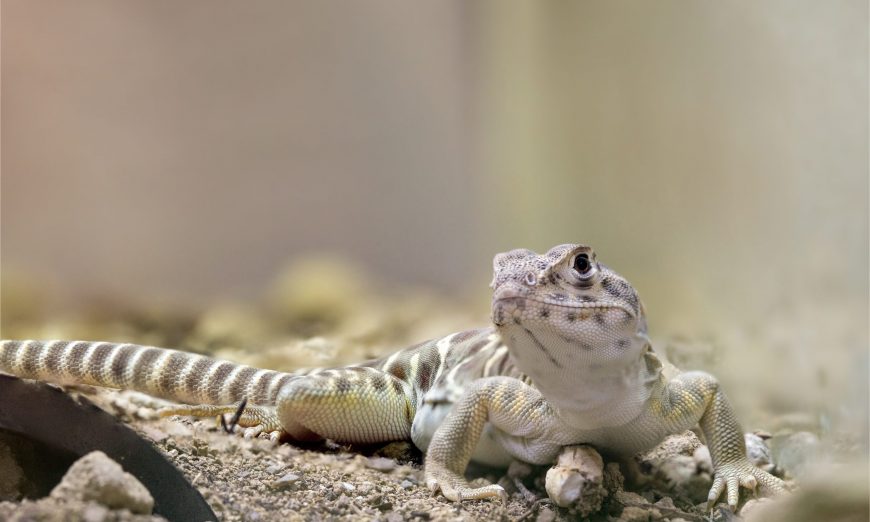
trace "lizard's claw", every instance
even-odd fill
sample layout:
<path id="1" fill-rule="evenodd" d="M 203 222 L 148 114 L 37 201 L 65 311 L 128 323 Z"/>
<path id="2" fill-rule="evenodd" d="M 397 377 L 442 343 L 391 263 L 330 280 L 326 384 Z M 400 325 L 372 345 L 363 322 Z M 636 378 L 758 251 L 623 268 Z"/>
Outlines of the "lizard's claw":
<path id="1" fill-rule="evenodd" d="M 464 500 L 474 500 L 492 498 L 498 498 L 504 503 L 508 501 L 508 496 L 504 488 L 498 485 L 492 485 L 476 488 L 470 487 L 464 478 L 446 469 L 427 464 L 425 475 L 425 481 L 427 486 L 434 494 L 440 491 L 443 496 L 449 500 L 460 503 Z"/>
<path id="2" fill-rule="evenodd" d="M 760 485 L 762 493 L 774 495 L 788 491 L 785 482 L 754 465 L 746 459 L 718 465 L 715 471 L 715 478 L 708 497 L 708 508 L 711 508 L 725 491 L 728 505 L 732 511 L 736 510 L 739 499 L 739 488 L 744 487 L 755 492 Z"/>

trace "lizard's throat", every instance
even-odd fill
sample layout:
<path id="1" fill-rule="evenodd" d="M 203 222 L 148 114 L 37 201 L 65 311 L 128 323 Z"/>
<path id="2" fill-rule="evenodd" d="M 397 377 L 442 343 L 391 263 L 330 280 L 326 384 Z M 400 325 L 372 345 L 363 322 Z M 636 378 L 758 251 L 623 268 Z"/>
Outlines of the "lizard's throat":
<path id="1" fill-rule="evenodd" d="M 644 355 L 649 342 L 645 334 L 638 332 L 621 332 L 614 330 L 587 337 L 588 341 L 566 339 L 555 330 L 526 328 L 522 324 L 512 323 L 497 327 L 519 370 L 528 375 L 553 407 L 567 415 L 591 416 L 590 422 L 597 425 L 617 425 L 630 419 L 641 410 L 642 404 L 648 396 L 649 382 L 658 376 L 647 371 Z M 614 409 L 614 404 L 623 405 Z"/>

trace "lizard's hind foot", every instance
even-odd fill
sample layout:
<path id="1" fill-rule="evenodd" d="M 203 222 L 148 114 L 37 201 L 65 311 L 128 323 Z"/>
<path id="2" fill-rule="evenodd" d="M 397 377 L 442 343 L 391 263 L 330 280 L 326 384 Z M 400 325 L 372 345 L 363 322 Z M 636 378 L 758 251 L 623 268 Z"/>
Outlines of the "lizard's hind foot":
<path id="1" fill-rule="evenodd" d="M 219 417 L 221 423 L 227 432 L 239 432 L 244 438 L 249 439 L 267 435 L 270 440 L 277 442 L 286 435 L 282 427 L 273 407 L 253 405 L 247 405 L 245 401 L 238 405 L 182 405 L 167 407 L 157 411 L 161 417 L 165 417 L 177 415 L 199 417 Z M 231 420 L 227 423 L 225 415 L 232 414 Z"/>
<path id="2" fill-rule="evenodd" d="M 427 464 L 425 472 L 425 481 L 427 486 L 434 494 L 440 491 L 443 496 L 449 500 L 460 503 L 464 500 L 498 499 L 503 503 L 507 502 L 508 496 L 504 488 L 498 485 L 491 485 L 475 488 L 471 487 L 462 476 L 433 464 Z"/>

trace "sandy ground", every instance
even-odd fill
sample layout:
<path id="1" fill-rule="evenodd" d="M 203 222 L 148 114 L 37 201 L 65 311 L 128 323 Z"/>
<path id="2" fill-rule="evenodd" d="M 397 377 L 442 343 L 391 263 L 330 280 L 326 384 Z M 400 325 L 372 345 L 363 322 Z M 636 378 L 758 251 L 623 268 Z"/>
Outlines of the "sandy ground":
<path id="1" fill-rule="evenodd" d="M 85 388 L 82 392 L 152 442 L 200 491 L 220 520 L 424 520 L 583 520 L 578 512 L 554 506 L 543 487 L 547 467 L 514 466 L 509 470 L 470 468 L 469 478 L 502 485 L 512 494 L 508 503 L 476 501 L 457 504 L 431 494 L 422 484 L 422 455 L 407 443 L 370 448 L 349 448 L 326 442 L 306 447 L 244 439 L 224 433 L 213 420 L 156 419 L 142 395 Z M 222 303 L 193 314 L 168 307 L 140 308 L 110 300 L 78 308 L 74 314 L 58 315 L 36 297 L 41 292 L 24 286 L 5 303 L 2 326 L 4 338 L 57 338 L 114 340 L 180 348 L 275 370 L 337 365 L 363 360 L 421 340 L 486 323 L 486 302 L 459 304 L 414 291 L 385 297 L 370 291 L 365 282 L 340 267 L 310 266 L 285 273 L 265 298 L 259 303 Z M 725 338 L 690 338 L 657 340 L 657 349 L 683 368 L 705 369 L 716 374 L 725 385 L 747 430 L 765 432 L 777 473 L 796 479 L 799 489 L 788 497 L 771 501 L 750 500 L 740 513 L 754 520 L 868 520 L 866 415 L 849 407 L 848 397 L 865 406 L 861 385 L 825 368 L 853 364 L 854 352 L 827 345 L 827 351 L 801 351 L 801 343 L 823 344 L 800 333 L 800 308 L 795 313 L 767 320 L 761 330 L 736 331 Z M 599 511 L 585 518 L 596 520 L 731 520 L 732 515 L 722 508 L 708 514 L 702 505 L 711 480 L 702 458 L 689 446 L 666 453 L 666 458 L 633 459 L 606 467 L 606 496 Z M 87 505 L 58 505 L 47 499 L 21 498 L 26 491 L 4 491 L 0 480 L 0 519 L 27 520 L 146 520 L 145 516 Z M 843 331 L 842 344 L 865 344 L 866 332 L 856 332 L 866 319 L 853 319 L 847 302 L 838 309 L 826 308 L 832 326 Z M 800 389 L 782 385 L 783 372 L 795 373 L 781 361 L 803 360 L 808 384 Z M 723 346 L 740 347 L 743 351 L 723 350 Z M 821 395 L 819 385 L 834 390 Z M 0 450 L 0 472 L 5 462 Z"/>
<path id="2" fill-rule="evenodd" d="M 96 390 L 86 387 L 87 396 L 106 410 L 114 413 L 160 450 L 202 494 L 219 519 L 227 521 L 282 520 L 496 520 L 576 520 L 577 511 L 557 508 L 547 498 L 543 483 L 547 467 L 517 466 L 504 470 L 471 466 L 468 475 L 473 481 L 501 483 L 512 496 L 506 505 L 496 501 L 472 501 L 459 504 L 431 494 L 422 484 L 422 455 L 409 443 L 399 443 L 361 448 L 340 446 L 328 441 L 302 447 L 259 439 L 249 440 L 225 433 L 213 419 L 195 420 L 177 417 L 165 419 L 154 419 L 151 399 L 139 394 Z M 669 513 L 668 519 L 702 520 L 703 508 L 694 506 L 686 496 L 670 498 L 650 484 L 642 490 L 644 495 L 624 496 L 621 473 L 616 472 L 608 498 L 593 520 L 617 519 L 627 505 L 635 504 L 649 516 L 663 520 L 662 510 Z M 87 510 L 93 506 L 64 499 L 38 504 L 0 503 L 0 515 L 25 515 L 21 520 L 79 519 L 88 520 Z M 112 510 L 106 519 L 139 520 L 144 518 L 123 510 Z M 693 492 L 696 501 L 703 497 L 710 483 L 708 473 L 701 477 L 701 487 Z"/>

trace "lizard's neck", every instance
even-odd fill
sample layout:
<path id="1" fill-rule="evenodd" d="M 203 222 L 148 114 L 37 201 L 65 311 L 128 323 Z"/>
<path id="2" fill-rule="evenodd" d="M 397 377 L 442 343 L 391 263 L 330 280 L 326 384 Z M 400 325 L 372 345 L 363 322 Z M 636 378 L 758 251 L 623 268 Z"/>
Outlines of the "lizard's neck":
<path id="1" fill-rule="evenodd" d="M 612 339 L 600 339 L 597 343 L 587 342 L 583 343 L 571 342 L 555 334 L 529 331 L 523 328 L 500 328 L 500 334 L 518 368 L 529 377 L 551 405 L 568 424 L 592 428 L 621 425 L 635 418 L 642 410 L 661 374 L 661 364 L 653 351 L 645 334 L 638 333 L 618 345 Z"/>

